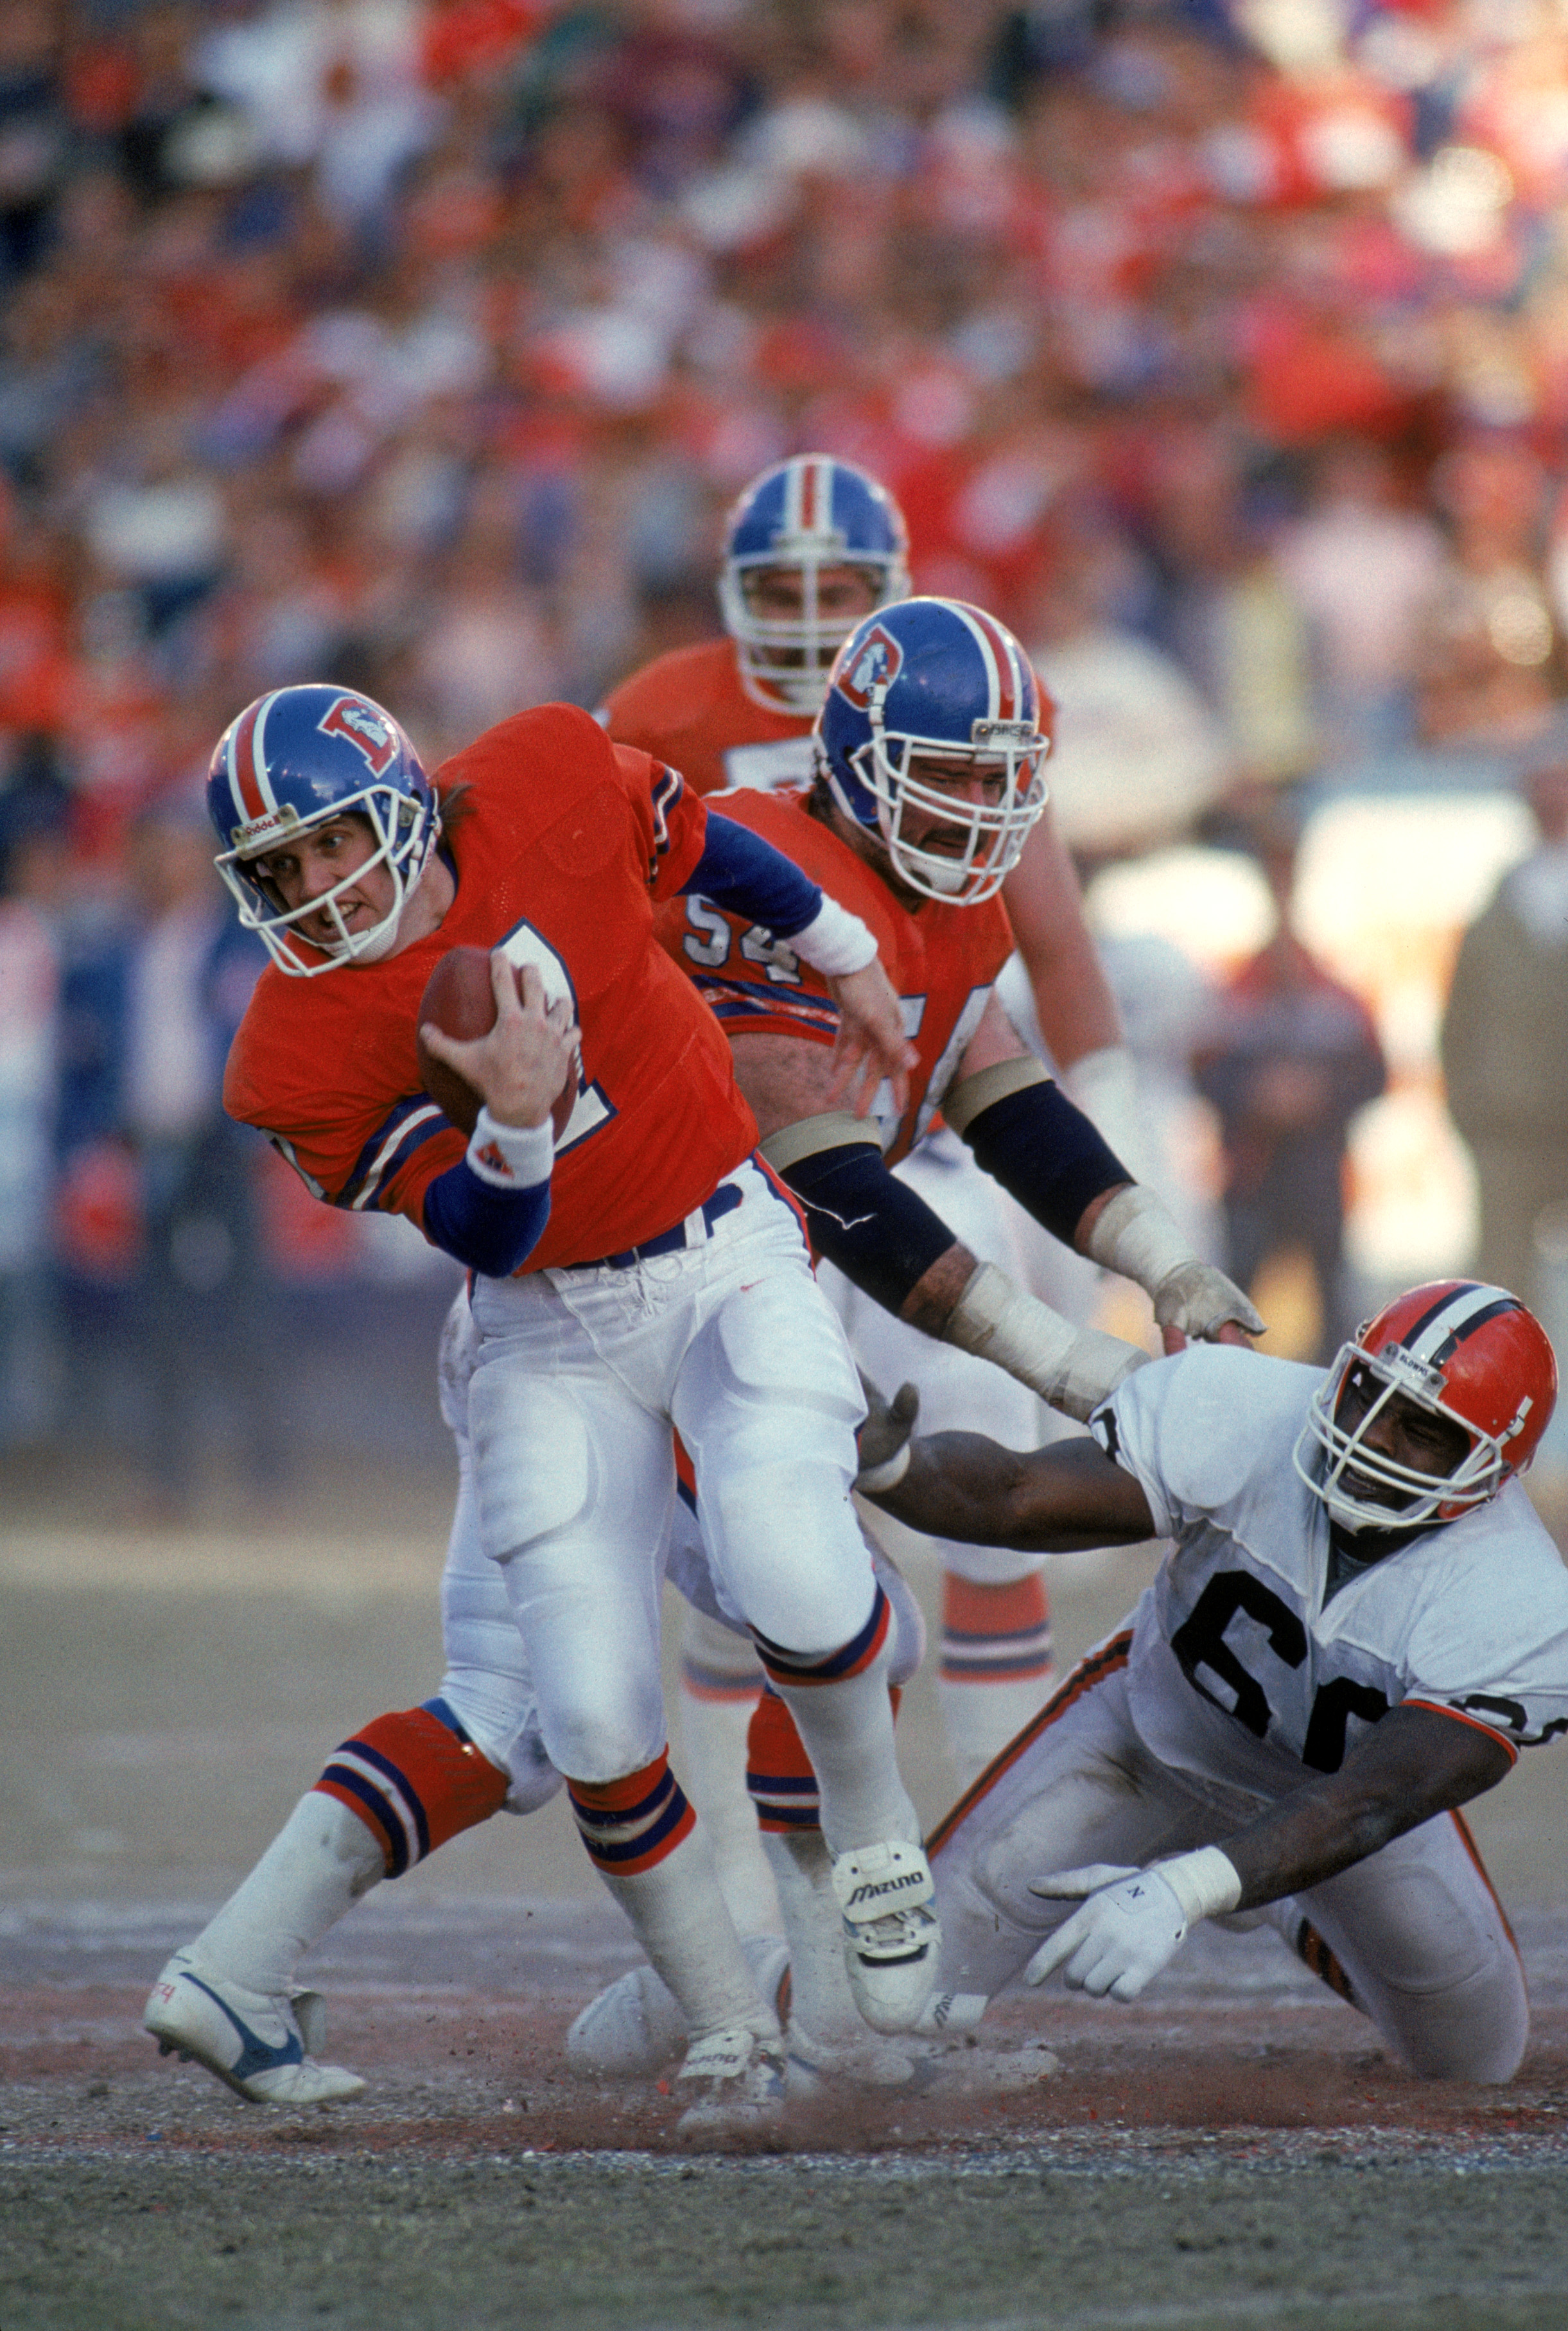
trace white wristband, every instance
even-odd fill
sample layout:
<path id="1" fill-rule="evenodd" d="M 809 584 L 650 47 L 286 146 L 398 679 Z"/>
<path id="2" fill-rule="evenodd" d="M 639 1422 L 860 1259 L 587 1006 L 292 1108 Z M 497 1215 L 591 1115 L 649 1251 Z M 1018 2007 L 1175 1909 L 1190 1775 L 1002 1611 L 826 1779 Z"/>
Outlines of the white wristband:
<path id="1" fill-rule="evenodd" d="M 864 922 L 824 892 L 816 916 L 784 942 L 803 961 L 827 976 L 841 976 L 864 969 L 878 957 L 877 941 Z"/>
<path id="2" fill-rule="evenodd" d="M 943 1339 L 988 1360 L 1032 1388 L 1050 1405 L 1082 1423 L 1124 1378 L 1148 1360 L 1146 1352 L 1096 1328 L 1078 1330 L 1060 1314 L 1020 1289 L 995 1266 L 983 1263 L 974 1273 L 942 1331 Z"/>
<path id="3" fill-rule="evenodd" d="M 1089 1237 L 1088 1252 L 1093 1261 L 1136 1282 L 1152 1297 L 1172 1272 L 1202 1260 L 1156 1194 L 1144 1185 L 1132 1185 L 1116 1193 L 1098 1215 Z"/>
<path id="4" fill-rule="evenodd" d="M 895 1487 L 908 1470 L 910 1460 L 910 1443 L 906 1440 L 889 1460 L 857 1475 L 853 1486 L 858 1492 L 874 1494 L 883 1492 Z"/>
<path id="5" fill-rule="evenodd" d="M 493 1118 L 487 1106 L 482 1105 L 467 1148 L 466 1163 L 479 1179 L 496 1188 L 522 1190 L 536 1187 L 549 1179 L 553 1164 L 555 1140 L 553 1126 L 549 1116 L 537 1127 L 516 1127 L 501 1124 Z"/>
<path id="6" fill-rule="evenodd" d="M 1219 1847 L 1209 1846 L 1148 1867 L 1166 1883 L 1175 1896 L 1189 1927 L 1203 1918 L 1234 1910 L 1241 1894 L 1241 1881 L 1233 1865 Z"/>

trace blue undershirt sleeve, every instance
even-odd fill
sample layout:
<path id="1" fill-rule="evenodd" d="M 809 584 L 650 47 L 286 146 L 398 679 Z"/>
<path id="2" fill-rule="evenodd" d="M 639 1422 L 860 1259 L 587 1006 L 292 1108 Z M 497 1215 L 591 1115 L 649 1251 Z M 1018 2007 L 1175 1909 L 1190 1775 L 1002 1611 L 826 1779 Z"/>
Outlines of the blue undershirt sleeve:
<path id="1" fill-rule="evenodd" d="M 550 1185 L 548 1179 L 528 1189 L 501 1188 L 483 1181 L 464 1158 L 434 1180 L 426 1190 L 423 1204 L 424 1228 L 434 1243 L 466 1267 L 486 1277 L 507 1278 L 522 1266 L 543 1235 L 550 1213 Z"/>
<path id="2" fill-rule="evenodd" d="M 786 939 L 813 921 L 822 906 L 822 893 L 788 858 L 747 827 L 717 811 L 710 801 L 703 855 L 681 888 L 682 894 L 698 894 L 710 899 L 722 909 L 746 917 L 781 938 Z"/>

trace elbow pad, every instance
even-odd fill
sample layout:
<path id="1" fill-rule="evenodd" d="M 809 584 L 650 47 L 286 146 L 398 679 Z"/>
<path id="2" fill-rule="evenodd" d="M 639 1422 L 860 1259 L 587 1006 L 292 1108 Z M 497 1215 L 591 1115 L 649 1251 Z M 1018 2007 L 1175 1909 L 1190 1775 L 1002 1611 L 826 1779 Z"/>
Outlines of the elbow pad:
<path id="1" fill-rule="evenodd" d="M 979 1165 L 1054 1236 L 1069 1247 L 1085 1208 L 1104 1191 L 1131 1182 L 1132 1175 L 1092 1123 L 1031 1058 L 1005 1061 L 961 1081 L 943 1101 L 943 1114 L 971 1148 Z"/>
<path id="2" fill-rule="evenodd" d="M 864 1125 L 846 1113 L 832 1113 L 784 1129 L 762 1144 L 762 1154 L 803 1204 L 813 1249 L 835 1265 L 851 1283 L 895 1316 L 930 1266 L 956 1242 L 954 1232 L 915 1191 L 891 1173 Z"/>

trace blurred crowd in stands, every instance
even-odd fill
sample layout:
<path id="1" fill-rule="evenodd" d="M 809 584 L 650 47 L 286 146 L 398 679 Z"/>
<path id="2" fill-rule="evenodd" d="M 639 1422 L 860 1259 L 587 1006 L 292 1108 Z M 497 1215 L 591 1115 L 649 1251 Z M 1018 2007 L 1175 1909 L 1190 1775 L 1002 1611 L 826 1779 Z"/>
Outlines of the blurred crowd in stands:
<path id="1" fill-rule="evenodd" d="M 1093 864 L 1378 756 L 1525 753 L 1562 693 L 1568 620 L 1568 9 L 1548 0 L 0 0 L 0 1444 L 43 1429 L 60 1403 L 36 1321 L 132 1291 L 156 1376 L 157 1285 L 263 1319 L 267 1257 L 302 1276 L 346 1265 L 347 1233 L 235 1158 L 215 1102 L 223 1050 L 255 966 L 205 869 L 199 781 L 214 737 L 261 689 L 309 677 L 342 680 L 389 703 L 432 765 L 497 717 L 548 697 L 588 704 L 647 656 L 717 628 L 713 585 L 727 503 L 771 459 L 808 447 L 861 461 L 895 491 L 910 521 L 916 586 L 980 601 L 1017 628 L 1065 708 L 1053 787 L 1068 836 Z"/>

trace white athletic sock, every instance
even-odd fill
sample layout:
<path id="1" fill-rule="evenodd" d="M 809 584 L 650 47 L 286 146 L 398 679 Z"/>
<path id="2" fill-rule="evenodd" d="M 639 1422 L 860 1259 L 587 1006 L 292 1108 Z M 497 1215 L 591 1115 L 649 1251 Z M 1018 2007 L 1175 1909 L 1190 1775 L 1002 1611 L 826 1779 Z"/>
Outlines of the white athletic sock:
<path id="1" fill-rule="evenodd" d="M 253 1991 L 271 1996 L 293 1988 L 299 1958 L 385 1874 L 381 1845 L 363 1821 L 333 1797 L 314 1789 L 302 1798 L 247 1878 L 190 1946 L 214 1972 Z"/>
<path id="2" fill-rule="evenodd" d="M 834 1857 L 857 1847 L 895 1839 L 917 1843 L 921 1835 L 918 1817 L 898 1774 L 885 1651 L 863 1672 L 841 1680 L 813 1685 L 789 1684 L 774 1673 L 774 1688 L 791 1709 L 820 1786 L 822 1831 Z"/>
<path id="3" fill-rule="evenodd" d="M 763 1832 L 762 1843 L 775 1885 L 788 1946 L 791 1977 L 791 2019 L 817 2041 L 860 2045 L 867 2039 L 867 2029 L 854 2003 L 846 1972 L 842 1920 L 832 1882 L 832 1857 L 820 1831 L 809 1830 L 790 1833 Z"/>
<path id="4" fill-rule="evenodd" d="M 765 1679 L 750 1641 L 688 1606 L 683 1625 L 679 1712 L 682 1748 L 679 1762 L 689 1795 L 708 1833 L 720 1889 L 739 1934 L 778 1934 L 781 1921 L 772 1871 L 763 1851 L 755 1809 L 746 1788 L 747 1730 Z"/>
<path id="5" fill-rule="evenodd" d="M 1055 1670 L 1049 1670 L 1043 1678 L 1005 1682 L 959 1683 L 937 1677 L 936 1694 L 952 1767 L 962 1793 L 1041 1709 L 1057 1683 Z"/>
<path id="6" fill-rule="evenodd" d="M 779 2038 L 779 2024 L 772 2005 L 763 2000 L 721 1894 L 706 1833 L 699 1823 L 654 1867 L 631 1875 L 612 1875 L 601 1867 L 601 1876 L 625 1913 L 650 1961 L 683 2010 L 691 2041 L 721 2029 L 743 2025 L 765 2040 Z"/>

